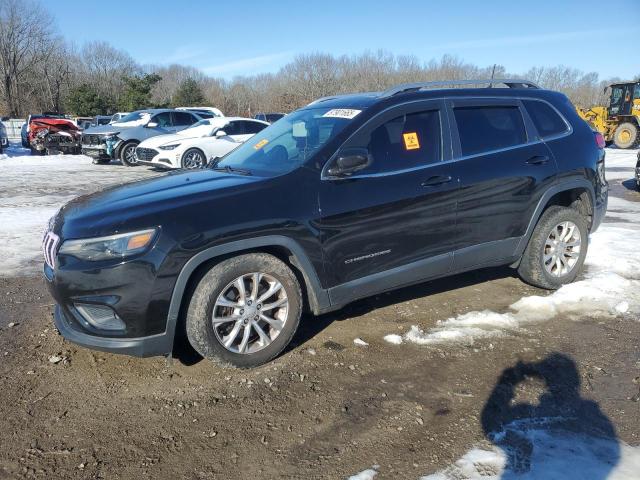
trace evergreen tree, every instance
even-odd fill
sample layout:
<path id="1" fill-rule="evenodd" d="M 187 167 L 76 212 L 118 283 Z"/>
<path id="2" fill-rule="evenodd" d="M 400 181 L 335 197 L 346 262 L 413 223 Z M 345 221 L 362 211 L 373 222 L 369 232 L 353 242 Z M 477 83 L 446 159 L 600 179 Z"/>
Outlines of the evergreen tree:
<path id="1" fill-rule="evenodd" d="M 145 74 L 147 75 L 128 77 L 124 78 L 125 88 L 119 100 L 119 109 L 126 111 L 134 111 L 150 107 L 152 105 L 151 92 L 154 85 L 162 78 L 156 74 Z"/>
<path id="2" fill-rule="evenodd" d="M 205 96 L 200 86 L 194 79 L 188 78 L 181 83 L 173 97 L 172 101 L 173 107 L 180 107 L 199 106 L 205 103 Z"/>
<path id="3" fill-rule="evenodd" d="M 68 110 L 78 116 L 89 116 L 102 115 L 106 114 L 115 107 L 112 102 L 100 95 L 97 89 L 88 84 L 83 84 L 71 90 L 68 95 L 67 102 Z"/>

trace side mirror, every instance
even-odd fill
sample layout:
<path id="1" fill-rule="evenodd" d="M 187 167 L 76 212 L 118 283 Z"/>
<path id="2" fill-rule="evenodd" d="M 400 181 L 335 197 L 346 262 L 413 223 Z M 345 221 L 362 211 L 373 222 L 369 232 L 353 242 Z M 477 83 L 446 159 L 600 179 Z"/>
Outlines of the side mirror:
<path id="1" fill-rule="evenodd" d="M 227 133 L 223 130 L 219 130 L 215 133 L 215 137 L 222 137 L 227 136 Z"/>
<path id="2" fill-rule="evenodd" d="M 158 127 L 159 124 L 156 122 L 150 122 L 146 124 L 146 127 L 150 128 L 154 128 Z"/>
<path id="3" fill-rule="evenodd" d="M 348 148 L 338 153 L 337 157 L 327 171 L 328 174 L 333 177 L 347 177 L 368 167 L 372 162 L 372 158 L 367 149 L 365 148 Z"/>

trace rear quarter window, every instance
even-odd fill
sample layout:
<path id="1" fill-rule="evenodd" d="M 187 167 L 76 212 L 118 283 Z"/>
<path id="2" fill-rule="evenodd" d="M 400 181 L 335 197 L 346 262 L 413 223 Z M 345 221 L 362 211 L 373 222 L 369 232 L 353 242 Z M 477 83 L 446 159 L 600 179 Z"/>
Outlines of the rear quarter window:
<path id="1" fill-rule="evenodd" d="M 564 133 L 568 130 L 567 124 L 553 108 L 544 102 L 531 100 L 522 100 L 529 115 L 541 138 L 547 137 Z"/>
<path id="2" fill-rule="evenodd" d="M 454 114 L 458 130 L 463 155 L 471 155 L 519 145 L 527 143 L 527 136 L 523 118 L 519 108 L 515 106 L 472 106 L 468 107 L 454 107 Z"/>

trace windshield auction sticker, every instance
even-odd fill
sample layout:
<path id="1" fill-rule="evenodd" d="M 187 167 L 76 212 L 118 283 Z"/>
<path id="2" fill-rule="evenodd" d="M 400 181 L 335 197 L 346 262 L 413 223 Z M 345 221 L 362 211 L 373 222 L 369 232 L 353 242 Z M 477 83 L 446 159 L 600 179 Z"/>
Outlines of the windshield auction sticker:
<path id="1" fill-rule="evenodd" d="M 337 118 L 352 119 L 358 115 L 362 110 L 350 109 L 332 109 L 321 116 L 331 118 Z"/>
<path id="2" fill-rule="evenodd" d="M 415 132 L 409 132 L 407 133 L 403 133 L 404 144 L 406 150 L 411 150 L 420 149 L 420 145 L 417 133 Z"/>
<path id="3" fill-rule="evenodd" d="M 253 147 L 256 150 L 258 150 L 265 146 L 269 141 L 266 139 L 264 139 L 260 141 Z"/>

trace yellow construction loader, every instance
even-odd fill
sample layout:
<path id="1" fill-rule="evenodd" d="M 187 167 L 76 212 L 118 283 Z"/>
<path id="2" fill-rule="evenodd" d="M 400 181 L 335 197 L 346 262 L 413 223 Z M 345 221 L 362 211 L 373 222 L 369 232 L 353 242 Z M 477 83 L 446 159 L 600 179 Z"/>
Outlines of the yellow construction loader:
<path id="1" fill-rule="evenodd" d="M 606 142 L 615 144 L 619 148 L 624 149 L 637 148 L 640 144 L 640 81 L 636 82 L 612 84 L 608 87 L 611 91 L 609 106 L 596 106 L 589 108 L 583 108 L 577 107 L 578 114 L 602 134 Z"/>

